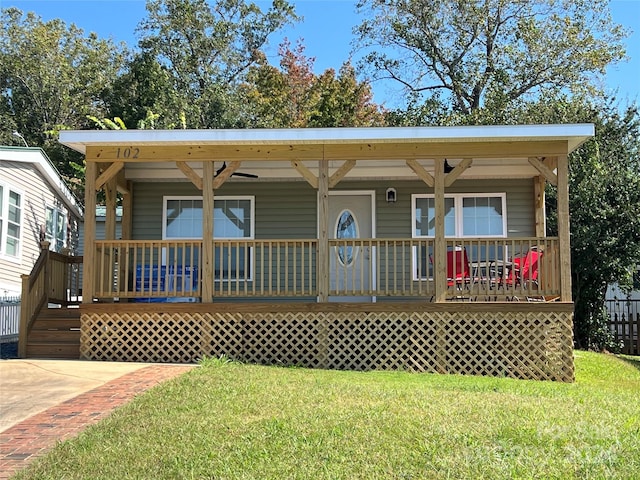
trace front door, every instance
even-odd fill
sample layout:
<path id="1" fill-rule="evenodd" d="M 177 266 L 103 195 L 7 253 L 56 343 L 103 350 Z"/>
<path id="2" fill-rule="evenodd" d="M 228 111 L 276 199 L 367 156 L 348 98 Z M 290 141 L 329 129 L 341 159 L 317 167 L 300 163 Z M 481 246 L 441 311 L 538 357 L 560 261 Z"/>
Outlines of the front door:
<path id="1" fill-rule="evenodd" d="M 365 302 L 372 301 L 372 297 L 363 293 L 370 291 L 375 284 L 373 252 L 370 246 L 334 246 L 329 249 L 330 263 L 330 291 L 337 293 L 329 297 L 329 301 L 343 301 Z M 374 193 L 369 191 L 355 192 L 339 192 L 330 192 L 329 199 L 329 217 L 328 221 L 329 239 L 344 239 L 373 238 L 375 233 L 373 222 L 373 211 Z"/>

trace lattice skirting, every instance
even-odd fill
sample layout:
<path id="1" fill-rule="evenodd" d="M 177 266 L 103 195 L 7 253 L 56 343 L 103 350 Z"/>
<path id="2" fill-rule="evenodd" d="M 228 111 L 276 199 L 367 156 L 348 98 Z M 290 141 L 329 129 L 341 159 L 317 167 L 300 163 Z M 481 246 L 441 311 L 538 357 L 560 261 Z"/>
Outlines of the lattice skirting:
<path id="1" fill-rule="evenodd" d="M 316 368 L 356 370 L 397 370 L 497 376 L 569 382 L 574 380 L 572 341 L 572 315 L 570 311 L 504 311 L 498 312 L 476 311 L 383 311 L 379 307 L 376 311 L 279 311 L 157 311 L 145 312 L 140 309 L 83 313 L 81 317 L 81 358 L 93 360 L 148 362 L 193 362 L 204 356 L 225 356 L 238 361 L 271 365 L 292 365 Z"/>

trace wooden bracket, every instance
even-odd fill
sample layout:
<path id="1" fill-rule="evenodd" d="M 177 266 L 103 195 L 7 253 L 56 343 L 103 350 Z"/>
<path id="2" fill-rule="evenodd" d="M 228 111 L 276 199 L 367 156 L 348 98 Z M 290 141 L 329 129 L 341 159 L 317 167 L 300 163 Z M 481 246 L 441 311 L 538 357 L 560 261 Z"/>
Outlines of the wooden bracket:
<path id="1" fill-rule="evenodd" d="M 96 180 L 96 184 L 95 187 L 96 191 L 101 190 L 105 184 L 115 176 L 124 166 L 124 162 L 114 162 L 107 168 L 102 172 Z"/>
<path id="2" fill-rule="evenodd" d="M 445 187 L 451 186 L 463 172 L 471 166 L 472 162 L 472 158 L 464 158 L 453 170 L 446 175 L 445 180 Z"/>
<path id="3" fill-rule="evenodd" d="M 318 179 L 309 168 L 304 165 L 301 161 L 295 160 L 291 160 L 291 164 L 312 187 L 317 190 L 318 188 Z"/>
<path id="4" fill-rule="evenodd" d="M 198 190 L 203 190 L 203 180 L 186 162 L 182 161 L 176 161 L 176 165 L 191 182 L 195 185 Z"/>
<path id="5" fill-rule="evenodd" d="M 413 170 L 420 179 L 430 187 L 434 187 L 435 181 L 434 177 L 425 170 L 423 166 L 419 164 L 417 160 L 412 159 L 408 159 L 406 162 L 407 166 Z"/>
<path id="6" fill-rule="evenodd" d="M 529 157 L 528 160 L 531 165 L 535 168 L 544 176 L 547 181 L 553 185 L 557 186 L 558 182 L 557 176 L 547 165 L 536 158 L 532 157 Z"/>
<path id="7" fill-rule="evenodd" d="M 241 165 L 241 161 L 232 161 L 216 176 L 213 182 L 213 190 L 220 188 L 226 181 Z"/>
<path id="8" fill-rule="evenodd" d="M 341 167 L 332 174 L 329 180 L 329 188 L 335 187 L 344 177 L 356 164 L 356 160 L 348 160 L 343 163 Z"/>

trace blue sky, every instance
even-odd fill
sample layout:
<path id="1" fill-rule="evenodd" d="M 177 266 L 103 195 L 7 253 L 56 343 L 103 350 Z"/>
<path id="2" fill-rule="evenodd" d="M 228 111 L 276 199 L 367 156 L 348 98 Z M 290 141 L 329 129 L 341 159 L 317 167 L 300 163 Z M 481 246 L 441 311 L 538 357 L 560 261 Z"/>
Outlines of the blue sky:
<path id="1" fill-rule="evenodd" d="M 318 74 L 328 68 L 338 69 L 349 57 L 351 50 L 352 28 L 360 22 L 355 12 L 355 0 L 292 0 L 298 14 L 305 18 L 302 22 L 288 29 L 285 34 L 294 45 L 298 37 L 303 39 L 307 56 L 316 58 L 315 69 Z M 86 32 L 95 31 L 99 36 L 125 42 L 132 46 L 136 44 L 135 27 L 146 15 L 145 0 L 0 0 L 0 7 L 16 6 L 24 11 L 33 11 L 46 20 L 59 17 L 68 24 L 74 23 Z M 606 80 L 606 88 L 611 91 L 617 90 L 619 99 L 640 101 L 640 0 L 611 0 L 613 20 L 634 31 L 627 40 L 628 62 L 609 68 Z M 374 85 L 375 102 L 392 106 L 400 102 L 397 92 L 383 85 Z M 277 48 L 280 38 L 274 40 L 267 52 L 273 63 L 277 62 Z M 253 0 L 266 7 L 270 2 Z"/>

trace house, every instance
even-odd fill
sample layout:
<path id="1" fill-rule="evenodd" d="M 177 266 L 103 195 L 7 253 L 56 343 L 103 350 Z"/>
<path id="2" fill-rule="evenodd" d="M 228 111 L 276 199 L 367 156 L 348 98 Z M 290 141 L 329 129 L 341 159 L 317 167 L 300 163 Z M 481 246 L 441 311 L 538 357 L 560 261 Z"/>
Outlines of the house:
<path id="1" fill-rule="evenodd" d="M 225 356 L 247 362 L 341 369 L 394 369 L 574 381 L 567 155 L 595 134 L 593 124 L 551 125 L 325 129 L 62 131 L 60 142 L 86 156 L 85 243 L 80 355 L 83 359 L 168 362 L 191 362 L 203 356 Z M 548 181 L 558 187 L 558 237 L 545 236 L 544 186 Z M 95 204 L 98 191 L 104 191 L 107 205 L 105 240 L 96 240 Z M 116 192 L 122 196 L 122 239 L 115 235 Z"/>
<path id="2" fill-rule="evenodd" d="M 0 146 L 0 297 L 20 296 L 22 289 L 21 275 L 29 275 L 40 254 L 42 241 L 49 242 L 49 248 L 55 252 L 75 252 L 78 244 L 78 234 L 83 215 L 82 207 L 43 150 L 39 148 Z"/>

